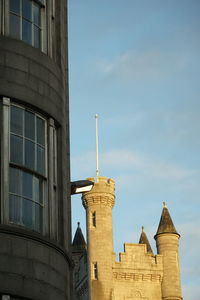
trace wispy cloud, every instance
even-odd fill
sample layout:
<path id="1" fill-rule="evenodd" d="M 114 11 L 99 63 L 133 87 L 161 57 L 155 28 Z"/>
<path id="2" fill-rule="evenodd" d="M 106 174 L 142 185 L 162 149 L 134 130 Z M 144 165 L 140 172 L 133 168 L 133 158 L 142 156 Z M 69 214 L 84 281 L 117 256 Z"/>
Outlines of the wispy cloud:
<path id="1" fill-rule="evenodd" d="M 190 176 L 194 174 L 194 171 L 187 169 L 181 167 L 171 163 L 168 161 L 149 156 L 148 154 L 139 154 L 132 151 L 129 151 L 125 149 L 115 149 L 103 154 L 102 155 L 102 166 L 116 167 L 122 170 L 134 170 L 140 173 L 148 174 L 154 177 L 168 179 L 175 179 L 180 180 Z"/>
<path id="2" fill-rule="evenodd" d="M 185 68 L 188 64 L 188 59 L 186 56 L 173 54 L 168 52 L 164 52 L 159 50 L 153 49 L 148 49 L 148 51 L 139 51 L 129 50 L 123 53 L 117 57 L 109 61 L 103 59 L 97 63 L 98 71 L 107 76 L 114 76 L 123 80 L 141 82 L 148 80 L 148 81 L 157 80 L 164 77 L 168 76 L 175 72 L 179 72 Z"/>
<path id="3" fill-rule="evenodd" d="M 141 154 L 125 149 L 114 149 L 107 152 L 101 154 L 101 168 L 104 169 L 111 168 L 118 172 L 120 177 L 120 173 L 129 176 L 131 170 L 133 176 L 135 172 L 136 174 L 142 174 L 161 179 L 180 180 L 187 178 L 196 174 L 195 171 L 188 169 L 182 167 L 174 164 L 166 160 L 162 160 L 156 157 L 153 157 L 147 154 Z M 72 163 L 73 169 L 78 169 L 80 175 L 80 172 L 83 173 L 91 174 L 91 170 L 94 174 L 95 169 L 92 170 L 91 157 L 95 158 L 95 152 L 87 152 L 81 156 L 72 158 Z"/>

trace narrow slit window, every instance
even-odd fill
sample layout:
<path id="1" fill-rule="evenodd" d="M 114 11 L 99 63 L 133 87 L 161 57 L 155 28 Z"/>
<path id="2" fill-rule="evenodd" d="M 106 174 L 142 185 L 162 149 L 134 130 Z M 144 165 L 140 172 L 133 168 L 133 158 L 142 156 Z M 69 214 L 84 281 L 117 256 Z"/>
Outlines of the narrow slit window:
<path id="1" fill-rule="evenodd" d="M 96 227 L 96 212 L 93 212 L 92 215 L 92 223 L 93 227 Z"/>
<path id="2" fill-rule="evenodd" d="M 93 277 L 96 281 L 98 278 L 98 265 L 96 261 L 94 264 L 93 262 Z"/>

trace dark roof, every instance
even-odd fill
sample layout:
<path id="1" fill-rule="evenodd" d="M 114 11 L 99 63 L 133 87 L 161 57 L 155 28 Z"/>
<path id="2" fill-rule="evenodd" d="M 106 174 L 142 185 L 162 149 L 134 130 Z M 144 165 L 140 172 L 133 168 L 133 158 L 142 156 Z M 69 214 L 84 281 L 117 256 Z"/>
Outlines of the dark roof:
<path id="1" fill-rule="evenodd" d="M 139 242 L 139 244 L 146 244 L 147 248 L 147 253 L 149 253 L 153 254 L 153 252 L 147 237 L 146 233 L 144 231 L 144 227 L 142 227 L 142 230 Z"/>
<path id="2" fill-rule="evenodd" d="M 73 248 L 77 248 L 78 251 L 78 247 L 81 251 L 81 249 L 85 249 L 86 248 L 86 244 L 82 231 L 80 227 L 80 223 L 78 221 L 78 226 L 74 236 L 73 242 L 72 244 Z"/>
<path id="3" fill-rule="evenodd" d="M 171 233 L 178 234 L 172 220 L 167 207 L 166 208 L 166 204 L 164 201 L 164 205 L 162 213 L 156 235 L 164 233 Z"/>

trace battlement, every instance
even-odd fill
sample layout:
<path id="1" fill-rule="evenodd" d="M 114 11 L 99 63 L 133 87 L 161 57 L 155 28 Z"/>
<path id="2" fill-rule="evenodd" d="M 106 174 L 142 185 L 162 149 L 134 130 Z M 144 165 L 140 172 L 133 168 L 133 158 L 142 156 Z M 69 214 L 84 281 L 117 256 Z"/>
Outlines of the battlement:
<path id="1" fill-rule="evenodd" d="M 91 191 L 87 192 L 84 193 L 82 197 L 83 205 L 86 208 L 89 204 L 89 206 L 92 205 L 99 204 L 108 206 L 113 207 L 115 202 L 115 181 L 112 179 L 101 176 L 99 176 L 97 181 L 96 183 L 94 178 L 87 178 L 87 180 L 89 180 L 95 183 L 93 187 Z"/>
<path id="2" fill-rule="evenodd" d="M 95 182 L 95 178 L 87 178 L 87 180 L 89 180 L 95 183 L 91 191 L 90 192 L 86 192 L 85 195 L 87 194 L 100 193 L 109 193 L 113 195 L 115 195 L 115 181 L 113 179 L 104 177 L 103 176 L 99 176 L 97 182 Z"/>

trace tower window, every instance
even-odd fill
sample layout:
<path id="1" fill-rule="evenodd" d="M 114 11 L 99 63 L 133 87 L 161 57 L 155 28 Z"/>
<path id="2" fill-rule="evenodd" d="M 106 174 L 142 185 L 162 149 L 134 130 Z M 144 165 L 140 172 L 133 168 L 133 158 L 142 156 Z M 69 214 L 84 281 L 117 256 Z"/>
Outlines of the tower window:
<path id="1" fill-rule="evenodd" d="M 96 212 L 93 212 L 92 215 L 92 223 L 93 227 L 96 227 Z"/>
<path id="2" fill-rule="evenodd" d="M 43 228 L 43 214 L 45 193 L 46 175 L 46 143 L 45 139 L 46 133 L 46 121 L 38 115 L 19 106 L 11 105 L 10 122 L 10 158 L 9 181 L 9 222 L 23 226 L 24 226 L 37 231 L 42 232 Z"/>
<path id="3" fill-rule="evenodd" d="M 41 48 L 41 33 L 42 29 L 41 20 L 41 12 L 42 6 L 37 3 L 41 2 L 42 5 L 42 1 L 24 0 L 10 0 L 10 36 L 14 38 L 19 39 L 37 48 Z"/>
<path id="4" fill-rule="evenodd" d="M 97 280 L 98 278 L 98 266 L 96 261 L 94 264 L 93 262 L 93 279 Z"/>

